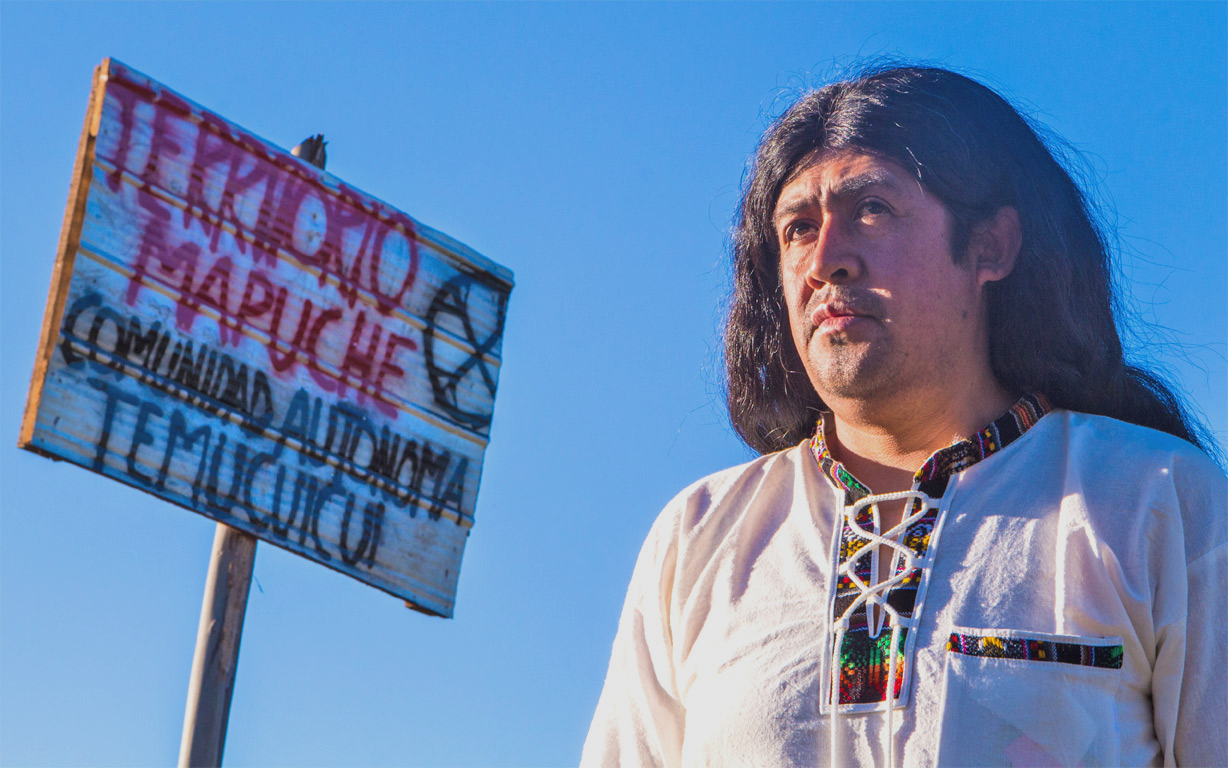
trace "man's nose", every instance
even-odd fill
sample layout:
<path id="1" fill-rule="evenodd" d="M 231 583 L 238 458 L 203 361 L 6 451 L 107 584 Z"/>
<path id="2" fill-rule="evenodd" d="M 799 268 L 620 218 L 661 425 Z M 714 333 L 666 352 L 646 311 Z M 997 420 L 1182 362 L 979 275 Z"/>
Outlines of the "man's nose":
<path id="1" fill-rule="evenodd" d="M 824 222 L 808 256 L 809 262 L 805 280 L 813 288 L 819 288 L 826 284 L 845 284 L 856 280 L 862 272 L 862 262 L 856 251 L 853 240 L 844 229 L 844 224 L 834 217 L 828 217 Z"/>

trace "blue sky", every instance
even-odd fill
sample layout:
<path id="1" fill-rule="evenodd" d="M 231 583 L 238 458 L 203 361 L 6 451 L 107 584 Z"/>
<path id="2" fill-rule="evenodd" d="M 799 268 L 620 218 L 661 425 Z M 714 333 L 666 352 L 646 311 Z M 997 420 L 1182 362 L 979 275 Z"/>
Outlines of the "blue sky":
<path id="1" fill-rule="evenodd" d="M 213 522 L 122 485 L 15 449 L 92 69 L 111 55 L 282 147 L 322 130 L 329 140 L 329 171 L 515 270 L 499 393 L 473 531 L 466 549 L 454 620 L 422 617 L 381 592 L 262 543 L 258 552 L 226 751 L 227 765 L 557 766 L 575 764 L 601 685 L 623 595 L 639 545 L 661 506 L 687 483 L 751 457 L 726 426 L 716 377 L 728 227 L 746 159 L 763 127 L 795 94 L 862 56 L 894 55 L 952 66 L 996 86 L 1085 153 L 1097 197 L 1114 205 L 1130 306 L 1156 329 L 1140 335 L 1134 354 L 1168 369 L 1228 444 L 1225 372 L 1228 285 L 1227 6 L 1222 3 L 552 4 L 2 3 L 0 9 L 0 475 L 0 763 L 7 765 L 155 765 L 176 759 Z"/>

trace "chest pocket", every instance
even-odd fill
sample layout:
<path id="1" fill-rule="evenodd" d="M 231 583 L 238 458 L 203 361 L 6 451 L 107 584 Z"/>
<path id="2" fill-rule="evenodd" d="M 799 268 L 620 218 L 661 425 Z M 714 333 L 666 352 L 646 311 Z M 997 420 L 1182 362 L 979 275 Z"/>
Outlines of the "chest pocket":
<path id="1" fill-rule="evenodd" d="M 1120 757 L 1115 701 L 1122 673 L 1123 649 L 1121 638 L 1096 638 L 1005 630 L 968 629 L 955 627 L 948 641 L 943 686 L 938 762 L 942 766 L 1080 766 L 1115 765 Z"/>

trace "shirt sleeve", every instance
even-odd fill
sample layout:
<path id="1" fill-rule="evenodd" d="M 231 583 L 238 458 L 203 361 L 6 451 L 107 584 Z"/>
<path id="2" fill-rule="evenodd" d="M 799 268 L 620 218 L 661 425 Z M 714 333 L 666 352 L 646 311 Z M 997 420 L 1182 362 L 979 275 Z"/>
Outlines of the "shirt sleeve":
<path id="1" fill-rule="evenodd" d="M 1165 764 L 1183 766 L 1228 766 L 1228 686 L 1223 675 L 1223 666 L 1228 656 L 1228 633 L 1225 629 L 1224 595 L 1228 584 L 1228 548 L 1221 544 L 1189 565 L 1189 611 L 1185 624 L 1183 669 L 1163 680 L 1157 680 L 1153 697 L 1157 702 L 1173 698 L 1166 686 L 1178 685 L 1180 689 L 1175 720 L 1167 729 L 1173 733 L 1172 744 L 1165 744 Z M 1164 733 L 1160 729 L 1160 711 L 1157 705 L 1157 733 Z M 1164 661 L 1162 647 L 1161 658 L 1157 658 L 1157 671 Z M 1172 717 L 1172 705 L 1164 715 Z"/>
<path id="2" fill-rule="evenodd" d="M 1196 489 L 1187 488 L 1181 500 L 1185 525 L 1185 545 L 1187 556 L 1193 555 L 1183 570 L 1187 587 L 1185 616 L 1159 631 L 1152 691 L 1156 733 L 1162 747 L 1165 766 L 1228 766 L 1228 689 L 1223 670 L 1228 654 L 1228 637 L 1225 595 L 1228 591 L 1228 546 L 1225 542 L 1225 521 L 1228 517 L 1227 479 L 1215 470 L 1207 483 Z M 1191 504 L 1202 509 L 1189 510 Z"/>
<path id="3" fill-rule="evenodd" d="M 677 517 L 668 506 L 653 528 L 638 558 L 620 620 L 605 683 L 583 750 L 581 768 L 629 767 L 672 767 L 680 765 L 686 715 L 677 690 L 674 666 L 674 652 L 670 623 L 670 606 L 677 556 Z"/>

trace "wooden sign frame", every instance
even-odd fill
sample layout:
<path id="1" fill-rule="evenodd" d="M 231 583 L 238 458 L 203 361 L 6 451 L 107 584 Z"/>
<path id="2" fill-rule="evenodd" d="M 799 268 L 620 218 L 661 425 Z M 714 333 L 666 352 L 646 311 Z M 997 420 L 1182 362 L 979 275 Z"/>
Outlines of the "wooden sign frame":
<path id="1" fill-rule="evenodd" d="M 108 58 L 96 70 L 74 172 L 18 446 L 119 480 L 387 591 L 426 613 L 451 617 L 464 542 L 471 526 L 497 385 L 511 271 L 276 147 L 117 61 Z"/>

